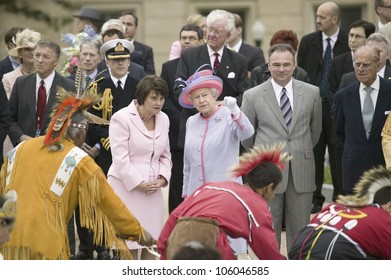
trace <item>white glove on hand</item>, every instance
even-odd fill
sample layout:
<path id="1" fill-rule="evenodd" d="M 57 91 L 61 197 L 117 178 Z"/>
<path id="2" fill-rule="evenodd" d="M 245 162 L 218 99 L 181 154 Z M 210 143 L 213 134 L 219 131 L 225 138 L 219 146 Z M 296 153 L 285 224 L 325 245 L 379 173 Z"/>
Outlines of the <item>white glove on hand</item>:
<path id="1" fill-rule="evenodd" d="M 238 119 L 241 111 L 237 104 L 237 102 L 235 98 L 230 96 L 226 96 L 225 98 L 224 96 L 224 105 L 230 110 L 234 120 Z"/>

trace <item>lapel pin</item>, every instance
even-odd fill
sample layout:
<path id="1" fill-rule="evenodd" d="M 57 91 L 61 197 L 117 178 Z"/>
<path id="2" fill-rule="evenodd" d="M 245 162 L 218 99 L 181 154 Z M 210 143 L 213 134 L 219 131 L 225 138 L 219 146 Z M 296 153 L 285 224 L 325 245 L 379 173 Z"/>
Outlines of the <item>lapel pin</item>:
<path id="1" fill-rule="evenodd" d="M 222 118 L 218 116 L 217 115 L 215 119 L 216 123 L 220 123 L 222 119 L 220 119 Z"/>
<path id="2" fill-rule="evenodd" d="M 300 97 L 302 94 L 302 92 L 299 92 Z"/>

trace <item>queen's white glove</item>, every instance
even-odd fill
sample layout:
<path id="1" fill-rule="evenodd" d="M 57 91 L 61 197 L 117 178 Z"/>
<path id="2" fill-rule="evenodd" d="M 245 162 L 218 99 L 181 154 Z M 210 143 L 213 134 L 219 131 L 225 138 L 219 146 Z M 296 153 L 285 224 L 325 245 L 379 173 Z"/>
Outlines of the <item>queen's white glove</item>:
<path id="1" fill-rule="evenodd" d="M 230 96 L 226 96 L 225 98 L 224 96 L 224 105 L 230 110 L 234 120 L 238 119 L 240 115 L 240 109 L 237 104 L 237 102 L 235 98 Z"/>

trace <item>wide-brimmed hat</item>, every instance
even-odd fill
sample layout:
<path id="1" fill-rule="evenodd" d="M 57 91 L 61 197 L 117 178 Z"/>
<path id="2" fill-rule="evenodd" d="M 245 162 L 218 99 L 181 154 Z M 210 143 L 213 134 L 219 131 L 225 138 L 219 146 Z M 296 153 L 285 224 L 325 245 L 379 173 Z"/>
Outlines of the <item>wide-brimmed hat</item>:
<path id="1" fill-rule="evenodd" d="M 211 65 L 203 65 L 191 76 L 190 76 L 186 82 L 184 82 L 185 86 L 182 91 L 179 97 L 179 102 L 182 107 L 187 108 L 194 108 L 191 100 L 189 94 L 195 90 L 201 88 L 213 88 L 217 90 L 217 94 L 216 99 L 221 95 L 223 87 L 223 81 L 217 76 L 213 75 L 213 69 L 199 70 L 207 66 Z"/>
<path id="2" fill-rule="evenodd" d="M 101 21 L 101 12 L 95 8 L 86 6 L 84 6 L 80 9 L 79 14 L 72 16 L 79 18 L 84 18 L 99 21 Z"/>
<path id="3" fill-rule="evenodd" d="M 30 29 L 23 29 L 25 30 L 19 32 L 14 36 L 13 41 L 16 46 L 16 47 L 8 51 L 8 54 L 12 56 L 18 56 L 18 50 L 24 48 L 30 48 L 34 49 L 37 45 L 37 44 L 41 39 L 42 38 L 40 33 Z"/>
<path id="4" fill-rule="evenodd" d="M 115 39 L 104 43 L 100 49 L 100 51 L 101 55 L 109 59 L 116 59 L 129 58 L 132 53 L 133 53 L 134 49 L 134 44 L 129 41 L 125 39 Z"/>

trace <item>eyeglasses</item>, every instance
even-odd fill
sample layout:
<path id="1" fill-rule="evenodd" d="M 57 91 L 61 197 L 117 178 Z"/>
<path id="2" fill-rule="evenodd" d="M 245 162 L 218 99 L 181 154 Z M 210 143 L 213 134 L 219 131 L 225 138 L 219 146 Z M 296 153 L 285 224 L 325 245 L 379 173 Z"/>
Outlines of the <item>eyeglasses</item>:
<path id="1" fill-rule="evenodd" d="M 366 39 L 366 36 L 362 36 L 357 34 L 349 33 L 349 38 L 354 39 Z"/>
<path id="2" fill-rule="evenodd" d="M 182 41 L 187 41 L 185 40 L 194 41 L 199 39 L 194 36 L 181 36 L 180 39 Z"/>
<path id="3" fill-rule="evenodd" d="M 88 124 L 75 123 L 71 123 L 70 126 L 76 128 L 82 129 L 86 131 L 88 130 Z"/>
<path id="4" fill-rule="evenodd" d="M 225 33 L 225 31 L 219 30 L 215 28 L 211 27 L 208 27 L 207 31 L 209 32 L 207 33 L 213 33 L 217 36 L 220 36 Z"/>

